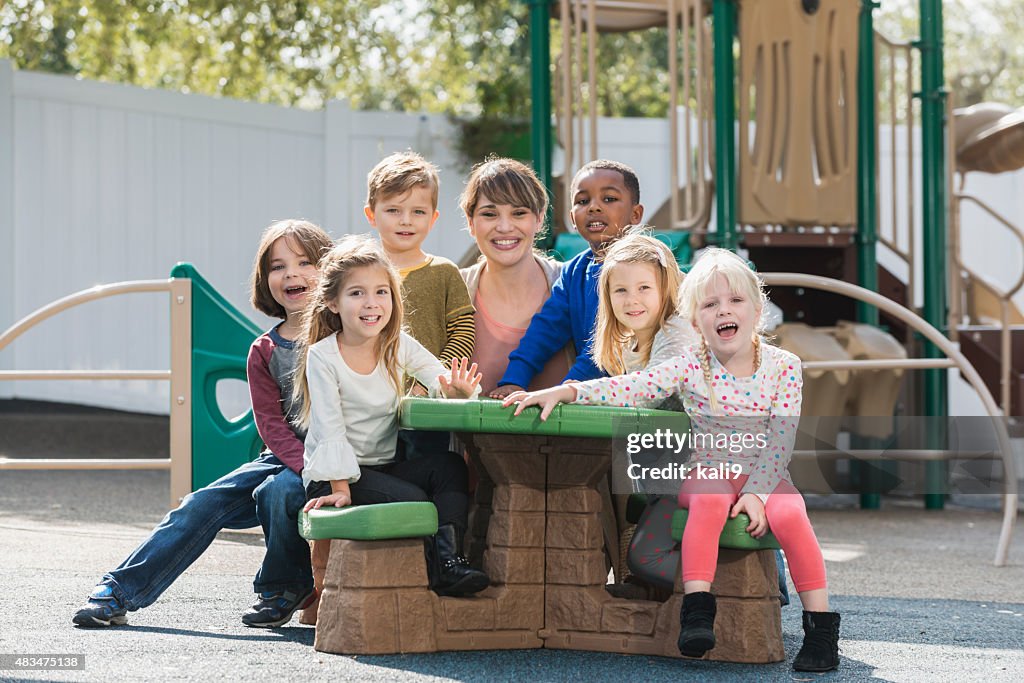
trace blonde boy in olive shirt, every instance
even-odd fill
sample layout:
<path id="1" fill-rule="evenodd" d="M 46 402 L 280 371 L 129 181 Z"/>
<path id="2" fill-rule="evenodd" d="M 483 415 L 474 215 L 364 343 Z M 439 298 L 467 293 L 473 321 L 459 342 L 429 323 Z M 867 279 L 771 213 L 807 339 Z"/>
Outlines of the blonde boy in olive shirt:
<path id="1" fill-rule="evenodd" d="M 455 264 L 445 258 L 425 253 L 421 248 L 440 214 L 437 209 L 439 185 L 438 169 L 414 151 L 390 154 L 368 173 L 368 193 L 364 212 L 369 223 L 378 231 L 383 249 L 398 270 L 402 280 L 402 299 L 405 309 L 405 325 L 410 335 L 449 368 L 453 359 L 472 356 L 475 340 L 474 310 L 465 284 Z M 400 441 L 406 446 L 406 457 L 417 457 L 439 449 L 447 450 L 449 434 L 433 432 L 400 432 Z"/>

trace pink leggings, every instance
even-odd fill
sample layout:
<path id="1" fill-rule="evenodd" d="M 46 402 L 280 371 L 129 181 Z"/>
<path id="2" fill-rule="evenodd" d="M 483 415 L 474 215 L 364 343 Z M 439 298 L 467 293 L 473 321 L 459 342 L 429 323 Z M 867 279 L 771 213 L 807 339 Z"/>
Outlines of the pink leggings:
<path id="1" fill-rule="evenodd" d="M 718 540 L 731 509 L 748 477 L 744 475 L 735 479 L 711 480 L 686 479 L 679 493 L 679 506 L 690 510 L 681 543 L 682 581 L 702 581 L 713 582 L 718 559 Z M 826 572 L 821 551 L 807 515 L 803 498 L 793 485 L 783 480 L 768 498 L 765 510 L 770 529 L 777 539 L 786 555 L 796 590 L 802 592 L 827 587 Z"/>

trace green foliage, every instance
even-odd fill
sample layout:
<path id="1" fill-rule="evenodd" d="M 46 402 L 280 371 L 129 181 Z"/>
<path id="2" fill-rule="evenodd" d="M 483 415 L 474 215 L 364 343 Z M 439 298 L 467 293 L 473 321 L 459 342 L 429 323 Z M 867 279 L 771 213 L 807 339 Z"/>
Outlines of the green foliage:
<path id="1" fill-rule="evenodd" d="M 997 101 L 1016 106 L 1024 106 L 1024 4 L 1017 0 L 944 0 L 943 12 L 945 78 L 950 87 L 955 107 L 967 106 L 983 101 Z M 919 33 L 919 0 L 883 0 L 881 10 L 876 13 L 876 27 L 892 38 L 899 40 L 915 40 Z"/>
<path id="2" fill-rule="evenodd" d="M 464 117 L 528 119 L 530 106 L 528 7 L 522 0 L 296 0 L 288 3 L 263 0 L 59 0 L 7 0 L 0 8 L 0 57 L 10 57 L 18 68 L 74 75 L 97 80 L 314 108 L 333 98 L 346 98 L 353 108 L 439 112 Z M 601 36 L 598 57 L 601 76 L 598 95 L 602 114 L 617 116 L 664 115 L 667 107 L 666 38 L 664 30 Z M 557 23 L 553 28 L 552 58 L 558 58 Z"/>

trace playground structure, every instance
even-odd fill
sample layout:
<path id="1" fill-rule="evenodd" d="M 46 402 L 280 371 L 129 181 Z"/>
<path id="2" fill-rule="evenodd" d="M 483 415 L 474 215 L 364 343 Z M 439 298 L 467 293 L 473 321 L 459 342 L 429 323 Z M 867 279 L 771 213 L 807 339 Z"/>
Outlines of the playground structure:
<path id="1" fill-rule="evenodd" d="M 879 3 L 836 0 L 563 0 L 550 8 L 560 21 L 561 54 L 556 64 L 556 134 L 571 169 L 595 156 L 598 142 L 595 59 L 602 33 L 663 27 L 668 35 L 670 144 L 677 150 L 665 172 L 672 178 L 670 199 L 652 214 L 656 230 L 687 232 L 694 249 L 707 245 L 744 248 L 761 272 L 794 271 L 856 283 L 913 310 L 955 342 L 980 371 L 1014 430 L 1024 402 L 1024 318 L 1010 300 L 1024 285 L 1024 268 L 1006 285 L 967 267 L 962 256 L 961 215 L 964 205 L 974 205 L 1007 230 L 1024 257 L 1024 231 L 964 189 L 967 172 L 1001 173 L 1024 167 L 1024 113 L 989 104 L 953 113 L 943 83 L 941 2 L 921 0 L 919 40 L 895 41 L 875 30 L 872 13 Z M 883 326 L 902 339 L 909 355 L 940 356 L 934 345 L 915 337 L 899 321 L 871 306 L 825 292 L 783 288 L 771 292 L 790 320 L 831 327 L 842 319 Z M 937 369 L 914 374 L 900 398 L 906 415 L 947 416 L 947 376 Z M 552 146 L 544 121 L 553 115 L 543 96 L 534 97 L 534 156 L 542 173 Z M 885 123 L 892 155 L 884 187 L 878 169 L 878 138 Z M 546 63 L 537 40 L 534 92 L 548 92 Z M 542 33 L 547 28 L 546 2 L 533 3 L 532 29 Z M 940 482 L 948 475 L 943 464 L 928 465 L 931 481 Z M 926 508 L 942 508 L 942 494 L 925 494 Z M 888 268 L 878 264 L 879 244 L 889 253 Z M 878 507 L 878 496 L 864 494 L 861 506 Z M 567 176 L 559 187 L 568 194 Z"/>
<path id="2" fill-rule="evenodd" d="M 678 32 L 684 33 L 681 85 L 678 65 L 673 67 L 671 102 L 696 102 L 679 117 L 670 114 L 671 144 L 680 150 L 671 168 L 673 190 L 666 208 L 669 229 L 688 234 L 694 245 L 746 246 L 771 287 L 786 288 L 779 300 L 812 322 L 830 324 L 845 316 L 876 326 L 881 313 L 892 327 L 923 337 L 925 345 L 908 344 L 908 359 L 806 362 L 805 373 L 923 370 L 927 381 L 911 402 L 928 415 L 945 416 L 945 371 L 956 367 L 977 393 L 993 422 L 1004 479 L 1002 527 L 994 562 L 1005 565 L 1017 512 L 1017 474 L 1004 418 L 1012 413 L 1010 298 L 1020 287 L 1001 288 L 968 271 L 971 287 L 989 292 L 999 311 L 1001 410 L 973 363 L 941 330 L 955 337 L 963 288 L 955 211 L 949 240 L 956 272 L 946 281 L 945 189 L 949 184 L 942 147 L 941 51 L 934 69 L 942 15 L 937 2 L 921 2 L 927 31 L 917 47 L 873 36 L 870 2 L 859 8 L 842 0 L 670 1 L 560 0 L 564 56 L 574 54 L 577 66 L 563 65 L 561 101 L 568 103 L 557 120 L 570 165 L 577 165 L 596 149 L 594 48 L 598 33 L 606 27 L 622 30 L 666 23 L 674 52 Z M 567 516 L 588 529 L 597 513 L 590 495 L 552 492 L 551 481 L 501 480 L 501 460 L 547 456 L 562 449 L 590 458 L 607 456 L 607 442 L 590 439 L 560 442 L 532 434 L 495 439 L 482 433 L 469 436 L 471 451 L 492 477 L 476 507 L 531 518 L 534 528 L 519 531 L 543 537 L 540 544 L 511 542 L 512 526 L 477 513 L 474 546 L 496 582 L 482 600 L 438 598 L 425 589 L 419 541 L 335 540 L 346 548 L 332 555 L 325 600 L 374 615 L 382 604 L 399 605 L 420 623 L 379 627 L 397 638 L 389 645 L 375 636 L 354 637 L 331 609 L 318 625 L 318 649 L 353 652 L 548 646 L 672 655 L 678 601 L 644 606 L 606 596 L 596 562 L 602 543 L 584 530 L 585 547 L 555 544 L 549 514 Z M 187 265 L 178 265 L 169 279 L 110 285 L 69 296 L 27 316 L 0 335 L 0 351 L 29 328 L 74 305 L 129 292 L 169 293 L 173 343 L 170 371 L 4 371 L 0 379 L 159 379 L 171 382 L 171 459 L 130 461 L 0 461 L 0 468 L 145 468 L 171 471 L 171 503 L 251 458 L 261 447 L 250 413 L 231 421 L 217 408 L 216 383 L 244 377 L 245 350 L 259 331 Z M 923 318 L 914 313 L 914 203 L 907 201 L 904 214 L 892 199 L 892 235 L 879 232 L 874 148 L 877 134 L 873 97 L 876 49 L 912 69 L 917 48 L 922 51 L 923 80 L 925 273 Z M 923 461 L 937 480 L 945 475 L 939 464 L 951 454 L 941 442 L 928 449 L 880 452 L 869 442 L 848 450 L 798 450 L 794 459 L 850 457 Z M 879 241 L 906 262 L 910 276 L 899 288 L 903 305 L 877 293 L 883 282 L 874 256 Z M 1013 165 L 964 142 L 962 172 Z M 1017 131 L 1002 113 L 989 136 L 976 132 L 974 145 L 1000 146 Z M 761 594 L 729 596 L 760 601 L 767 634 L 779 623 L 769 581 Z M 762 646 L 727 645 L 718 654 L 762 652 L 745 661 L 777 661 L 771 635 Z M 550 175 L 550 152 L 538 135 L 534 154 L 539 173 Z M 348 562 L 363 562 L 363 585 L 346 582 Z M 913 104 L 903 104 L 909 145 L 913 145 Z M 762 25 L 766 15 L 787 23 L 789 31 L 769 31 Z M 589 559 L 575 567 L 556 558 L 570 550 Z M 738 97 L 733 59 L 736 28 L 740 33 Z M 859 40 L 836 33 L 835 25 L 851 26 L 856 18 Z M 974 200 L 961 189 L 949 195 L 953 205 Z M 737 562 L 755 565 L 763 560 L 737 550 Z M 890 103 L 896 102 L 896 68 L 890 68 Z M 793 27 L 816 20 L 825 24 L 803 34 Z M 466 631 L 422 624 L 480 624 Z M 791 272 L 799 263 L 821 267 L 824 272 Z M 800 84 L 815 84 L 812 98 L 793 91 Z M 546 24 L 551 3 L 534 1 Z M 942 507 L 942 494 L 930 494 L 927 507 Z M 582 66 L 583 29 L 587 31 L 587 68 Z M 947 286 L 952 294 L 949 320 L 944 313 Z M 587 89 L 576 83 L 574 74 L 587 74 Z M 796 62 L 815 71 L 786 72 Z M 739 120 L 739 130 L 713 123 Z M 486 543 L 504 532 L 509 543 Z M 640 19 L 625 21 L 622 12 L 640 13 Z M 991 453 L 959 454 L 955 457 L 992 457 Z M 397 563 L 410 571 L 383 572 Z M 387 575 L 388 586 L 371 584 Z M 587 488 L 579 481 L 562 489 Z M 542 472 L 563 471 L 546 464 Z"/>

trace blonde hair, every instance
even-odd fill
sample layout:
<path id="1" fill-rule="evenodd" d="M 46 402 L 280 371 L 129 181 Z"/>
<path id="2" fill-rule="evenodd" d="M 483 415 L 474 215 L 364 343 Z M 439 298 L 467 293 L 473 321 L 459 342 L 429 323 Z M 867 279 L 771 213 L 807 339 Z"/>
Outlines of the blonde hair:
<path id="1" fill-rule="evenodd" d="M 746 296 L 759 312 L 752 340 L 754 348 L 754 372 L 760 367 L 761 359 L 762 335 L 765 329 L 765 314 L 767 310 L 767 299 L 762 278 L 742 259 L 734 253 L 725 249 L 711 247 L 706 250 L 687 274 L 681 290 L 681 313 L 696 324 L 698 310 L 701 302 L 714 287 L 717 276 L 724 277 L 730 291 Z M 711 351 L 705 338 L 701 335 L 700 365 L 707 385 L 712 412 L 717 415 L 718 404 L 712 384 L 711 367 Z"/>
<path id="2" fill-rule="evenodd" d="M 275 222 L 264 230 L 258 247 L 250 280 L 250 302 L 255 309 L 271 317 L 286 318 L 287 314 L 283 306 L 275 300 L 269 288 L 270 256 L 273 246 L 278 239 L 285 238 L 290 248 L 305 255 L 312 263 L 317 264 L 321 258 L 332 246 L 331 238 L 325 231 L 315 224 L 303 220 L 289 219 Z"/>
<path id="3" fill-rule="evenodd" d="M 610 375 L 624 374 L 626 370 L 623 354 L 625 349 L 634 339 L 634 333 L 619 321 L 614 315 L 611 304 L 610 280 L 612 272 L 618 264 L 647 264 L 653 266 L 656 273 L 662 301 L 661 309 L 657 317 L 657 332 L 679 308 L 679 292 L 682 274 L 671 251 L 665 244 L 643 232 L 648 226 L 630 226 L 626 235 L 608 248 L 598 282 L 599 301 L 594 333 L 593 357 L 597 366 Z M 637 348 L 645 366 L 649 359 L 653 341 L 653 336 Z"/>
<path id="4" fill-rule="evenodd" d="M 302 410 L 299 419 L 300 426 L 309 426 L 310 400 L 306 370 L 309 347 L 327 337 L 342 331 L 341 317 L 329 309 L 328 302 L 336 301 L 348 275 L 356 268 L 375 266 L 383 269 L 386 273 L 391 294 L 392 312 L 389 320 L 377 338 L 376 354 L 395 390 L 401 392 L 401 376 L 397 362 L 403 314 L 399 275 L 377 242 L 368 235 L 350 235 L 342 238 L 320 261 L 320 279 L 304 311 L 302 332 L 299 338 L 304 348 L 299 351 L 299 361 L 295 373 L 295 398 L 301 402 Z"/>
<path id="5" fill-rule="evenodd" d="M 417 187 L 424 187 L 430 191 L 432 207 L 436 210 L 438 203 L 439 186 L 440 182 L 438 168 L 417 153 L 409 151 L 392 154 L 380 161 L 367 175 L 367 186 L 368 190 L 366 205 L 375 210 L 378 202 L 388 197 L 403 196 Z"/>

